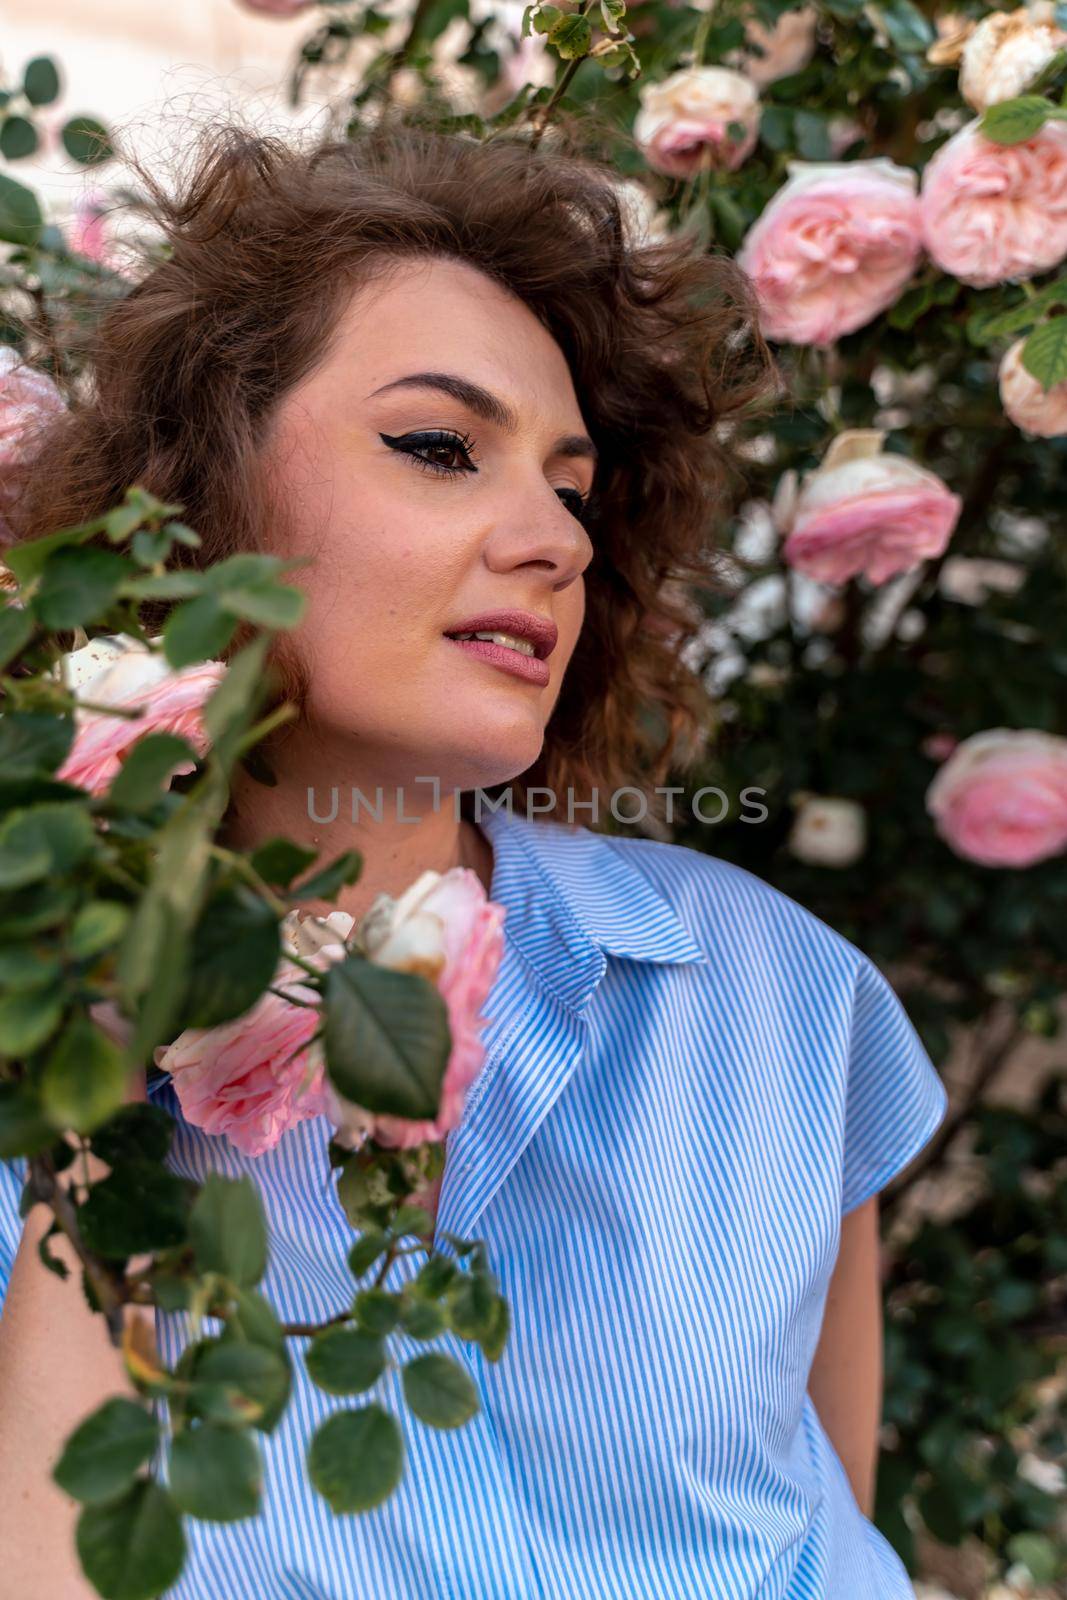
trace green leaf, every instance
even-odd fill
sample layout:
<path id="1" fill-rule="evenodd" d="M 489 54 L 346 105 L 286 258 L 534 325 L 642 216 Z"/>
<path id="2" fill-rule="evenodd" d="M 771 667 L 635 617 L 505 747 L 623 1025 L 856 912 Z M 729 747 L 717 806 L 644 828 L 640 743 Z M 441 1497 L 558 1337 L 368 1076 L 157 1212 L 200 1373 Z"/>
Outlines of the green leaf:
<path id="1" fill-rule="evenodd" d="M 868 9 L 881 17 L 891 41 L 897 50 L 903 55 L 923 53 L 930 46 L 935 36 L 932 24 L 911 0 L 879 0 Z"/>
<path id="2" fill-rule="evenodd" d="M 185 1558 L 185 1542 L 180 1516 L 167 1490 L 150 1480 L 139 1480 L 122 1499 L 83 1509 L 76 1528 L 76 1549 L 85 1573 L 104 1600 L 155 1600 L 179 1577 Z"/>
<path id="3" fill-rule="evenodd" d="M 81 545 L 101 530 L 102 518 L 62 528 L 34 540 L 19 542 L 4 550 L 5 563 L 21 585 L 25 586 L 41 573 L 52 554 L 62 548 Z"/>
<path id="4" fill-rule="evenodd" d="M 258 1450 L 254 1441 L 246 1432 L 223 1428 L 207 1422 L 182 1430 L 172 1441 L 169 1458 L 169 1485 L 176 1504 L 183 1511 L 204 1521 L 229 1522 L 252 1516 L 258 1511 L 262 1487 L 262 1475 Z"/>
<path id="5" fill-rule="evenodd" d="M 95 847 L 96 837 L 89 813 L 83 807 L 61 802 L 51 802 L 12 811 L 0 826 L 0 888 L 16 888 L 49 876 L 62 877 L 81 864 Z"/>
<path id="6" fill-rule="evenodd" d="M 307 1349 L 305 1360 L 308 1375 L 317 1386 L 333 1395 L 348 1395 L 365 1392 L 374 1385 L 387 1366 L 384 1340 L 360 1329 L 338 1326 L 316 1335 Z"/>
<path id="7" fill-rule="evenodd" d="M 95 1155 L 110 1166 L 136 1159 L 162 1164 L 169 1151 L 175 1127 L 173 1119 L 161 1108 L 148 1102 L 134 1102 L 122 1106 L 116 1114 L 92 1135 L 92 1150 Z"/>
<path id="8" fill-rule="evenodd" d="M 260 1431 L 270 1431 L 282 1413 L 288 1400 L 291 1378 L 284 1350 L 274 1350 L 261 1343 L 244 1342 L 228 1337 L 210 1342 L 197 1352 L 193 1368 L 190 1410 L 213 1421 L 241 1426 L 253 1425 Z"/>
<path id="9" fill-rule="evenodd" d="M 79 115 L 67 120 L 61 131 L 62 143 L 68 155 L 81 165 L 95 165 L 110 159 L 113 153 L 110 134 L 104 125 L 91 116 Z"/>
<path id="10" fill-rule="evenodd" d="M 188 985 L 182 1019 L 186 1027 L 209 1028 L 238 1017 L 252 1008 L 273 981 L 282 952 L 277 916 L 261 897 L 242 884 L 218 890 L 206 904 L 193 933 Z"/>
<path id="11" fill-rule="evenodd" d="M 45 1119 L 38 1101 L 30 1090 L 21 1085 L 0 1082 L 0 1159 L 8 1160 L 23 1156 L 35 1155 L 48 1148 L 55 1140 L 55 1128 Z"/>
<path id="12" fill-rule="evenodd" d="M 22 651 L 32 638 L 35 624 L 32 614 L 27 610 L 9 603 L 0 610 L 0 671 L 5 670 L 9 665 Z"/>
<path id="13" fill-rule="evenodd" d="M 548 35 L 549 43 L 553 45 L 563 60 L 579 59 L 588 53 L 592 37 L 592 27 L 587 15 L 565 14 L 551 28 Z"/>
<path id="14" fill-rule="evenodd" d="M 1060 384 L 1067 383 L 1067 316 L 1059 316 L 1041 324 L 1031 333 L 1021 351 L 1021 361 L 1026 370 L 1041 383 L 1046 390 Z"/>
<path id="15" fill-rule="evenodd" d="M 97 956 L 119 942 L 128 924 L 130 913 L 127 907 L 114 901 L 92 900 L 81 907 L 72 925 L 66 941 L 66 949 L 69 956 L 76 961 L 86 960 Z M 136 752 L 136 746 L 126 764 Z"/>
<path id="16" fill-rule="evenodd" d="M 400 1208 L 393 1219 L 390 1230 L 394 1237 L 399 1239 L 409 1235 L 423 1237 L 432 1232 L 433 1220 L 426 1209 L 417 1205 L 409 1204 Z"/>
<path id="17" fill-rule="evenodd" d="M 6 780 L 42 773 L 54 773 L 67 757 L 72 745 L 75 725 L 71 717 L 59 717 L 42 713 L 8 711 L 0 719 L 0 769 Z"/>
<path id="18" fill-rule="evenodd" d="M 424 1340 L 438 1337 L 441 1333 L 447 1330 L 447 1320 L 441 1308 L 432 1302 L 424 1301 L 409 1301 L 402 1307 L 401 1324 L 404 1330 L 411 1338 Z"/>
<path id="19" fill-rule="evenodd" d="M 187 1238 L 191 1183 L 166 1169 L 153 1159 L 127 1159 L 106 1178 L 93 1184 L 78 1214 L 83 1236 L 89 1248 L 106 1258 L 124 1260 L 132 1255 L 158 1251 L 183 1244 Z"/>
<path id="20" fill-rule="evenodd" d="M 228 1331 L 253 1344 L 260 1345 L 273 1351 L 283 1352 L 285 1339 L 277 1316 L 273 1308 L 261 1293 L 254 1289 L 238 1289 L 235 1294 L 230 1318 L 227 1324 Z"/>
<path id="21" fill-rule="evenodd" d="M 440 1353 L 430 1353 L 416 1358 L 404 1366 L 401 1374 L 405 1397 L 412 1412 L 424 1423 L 440 1429 L 452 1429 L 462 1426 L 480 1410 L 479 1397 L 472 1381 L 464 1369 L 450 1357 Z"/>
<path id="22" fill-rule="evenodd" d="M 0 173 L 0 240 L 22 247 L 32 247 L 38 243 L 43 226 L 43 219 L 36 195 L 30 190 L 4 174 Z M 5 551 L 5 563 L 21 582 L 26 581 L 12 559 L 13 551 Z"/>
<path id="23" fill-rule="evenodd" d="M 550 4 L 540 6 L 532 15 L 532 27 L 535 32 L 541 34 L 547 34 L 564 18 L 565 14 L 560 8 Z"/>
<path id="24" fill-rule="evenodd" d="M 369 1511 L 384 1502 L 399 1484 L 403 1470 L 404 1450 L 403 1437 L 395 1418 L 381 1406 L 373 1403 L 358 1410 L 347 1410 L 335 1414 L 319 1427 L 309 1445 L 307 1457 L 310 1479 L 336 1513 Z"/>
<path id="25" fill-rule="evenodd" d="M 1046 1535 L 1034 1532 L 1022 1532 L 1011 1537 L 1007 1544 L 1007 1555 L 1012 1562 L 1020 1562 L 1027 1568 L 1036 1585 L 1052 1585 L 1060 1573 L 1060 1556 L 1055 1542 Z"/>
<path id="26" fill-rule="evenodd" d="M 492 1335 L 497 1317 L 495 1288 L 488 1274 L 472 1271 L 457 1276 L 448 1290 L 448 1311 L 453 1330 L 460 1338 L 480 1340 Z"/>
<path id="27" fill-rule="evenodd" d="M 218 1272 L 239 1286 L 254 1287 L 267 1269 L 268 1239 L 266 1219 L 261 1198 L 251 1178 L 228 1179 L 215 1172 L 208 1174 L 190 1213 L 189 1235 L 201 1272 Z"/>
<path id="28" fill-rule="evenodd" d="M 441 1085 L 451 1048 L 447 1009 L 438 989 L 422 975 L 401 973 L 354 956 L 327 968 L 323 988 L 325 1057 L 329 1077 L 341 1096 L 374 1113 L 396 1115 L 414 1120 L 431 1119 L 437 1115 Z"/>
<path id="29" fill-rule="evenodd" d="M 128 1072 L 121 1052 L 85 1013 L 79 1013 L 70 1020 L 45 1063 L 40 1085 L 43 1110 L 57 1130 L 88 1133 L 112 1115 L 122 1103 L 125 1094 Z"/>
<path id="30" fill-rule="evenodd" d="M 30 103 L 35 106 L 41 106 L 53 103 L 59 96 L 61 87 L 59 74 L 56 64 L 51 57 L 41 56 L 32 59 L 28 62 L 23 75 L 23 92 Z"/>
<path id="31" fill-rule="evenodd" d="M 493 1317 L 488 1329 L 480 1336 L 479 1343 L 488 1362 L 494 1363 L 499 1359 L 505 1347 L 510 1327 L 510 1312 L 506 1300 L 501 1296 L 495 1296 Z"/>
<path id="32" fill-rule="evenodd" d="M 0 1055 L 15 1059 L 27 1056 L 42 1046 L 54 1033 L 62 1018 L 64 999 L 63 994 L 47 988 L 30 988 L 0 996 Z"/>
<path id="33" fill-rule="evenodd" d="M 168 732 L 144 734 L 131 749 L 115 777 L 108 793 L 109 804 L 115 808 L 140 813 L 146 812 L 158 803 L 178 766 L 198 759 L 196 750 L 184 737 Z"/>
<path id="34" fill-rule="evenodd" d="M 205 594 L 177 607 L 170 615 L 163 627 L 163 648 L 169 664 L 176 669 L 219 657 L 231 641 L 237 625 L 236 617 L 224 611 L 218 598 L 212 594 Z"/>
<path id="35" fill-rule="evenodd" d="M 227 612 L 263 627 L 278 629 L 292 628 L 299 622 L 306 607 L 306 595 L 294 587 L 272 583 L 266 583 L 257 586 L 249 585 L 226 589 L 219 596 L 220 602 Z"/>
<path id="36" fill-rule="evenodd" d="M 228 768 L 234 757 L 236 746 L 251 727 L 264 697 L 264 677 L 270 636 L 260 635 L 241 648 L 228 662 L 226 674 L 205 706 L 203 712 L 203 722 L 221 763 Z"/>
<path id="37" fill-rule="evenodd" d="M 400 1306 L 398 1295 L 380 1288 L 370 1288 L 357 1293 L 353 1302 L 353 1310 L 360 1325 L 367 1332 L 374 1335 L 384 1335 L 394 1330 L 399 1320 Z"/>
<path id="38" fill-rule="evenodd" d="M 67 1440 L 52 1474 L 56 1483 L 76 1500 L 86 1503 L 106 1502 L 127 1490 L 140 1467 L 150 1459 L 158 1444 L 159 1432 L 157 1421 L 146 1407 L 130 1399 L 118 1397 L 107 1400 L 82 1423 Z"/>
<path id="39" fill-rule="evenodd" d="M 351 1248 L 348 1257 L 348 1266 L 357 1279 L 363 1276 L 382 1255 L 388 1247 L 389 1237 L 383 1230 L 371 1230 L 364 1233 Z"/>
<path id="40" fill-rule="evenodd" d="M 317 899 L 332 900 L 341 887 L 356 882 L 362 872 L 363 858 L 358 850 L 347 850 L 337 857 L 323 869 L 290 890 L 291 897 L 296 900 Z"/>
<path id="41" fill-rule="evenodd" d="M 294 878 L 316 859 L 318 852 L 299 845 L 286 837 L 275 837 L 265 842 L 251 854 L 251 866 L 263 881 L 272 886 L 288 887 Z"/>
<path id="42" fill-rule="evenodd" d="M 36 129 L 30 120 L 20 115 L 13 114 L 5 117 L 0 124 L 0 155 L 9 160 L 22 159 L 34 154 L 38 147 L 39 141 Z"/>
<path id="43" fill-rule="evenodd" d="M 799 154 L 806 160 L 818 162 L 827 161 L 831 158 L 832 151 L 828 118 L 818 113 L 798 109 L 795 113 L 793 121 L 795 140 Z"/>
<path id="44" fill-rule="evenodd" d="M 979 120 L 978 131 L 992 141 L 1006 145 L 1012 145 L 1033 137 L 1043 126 L 1054 108 L 1043 96 L 1029 94 L 997 103 L 989 108 Z"/>

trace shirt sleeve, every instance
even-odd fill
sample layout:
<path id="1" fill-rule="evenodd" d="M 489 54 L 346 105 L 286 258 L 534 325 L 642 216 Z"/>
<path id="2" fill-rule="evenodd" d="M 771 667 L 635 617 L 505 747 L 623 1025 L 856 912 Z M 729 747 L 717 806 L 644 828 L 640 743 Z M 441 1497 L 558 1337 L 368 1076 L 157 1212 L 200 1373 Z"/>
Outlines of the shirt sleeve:
<path id="1" fill-rule="evenodd" d="M 22 1157 L 8 1160 L 0 1160 L 0 1311 L 2 1309 L 24 1226 L 24 1220 L 19 1211 L 25 1180 L 27 1162 Z"/>
<path id="2" fill-rule="evenodd" d="M 945 1088 L 902 1004 L 882 972 L 862 953 L 854 988 L 846 1097 L 841 1211 L 847 1213 L 882 1189 L 928 1142 L 944 1118 L 948 1103 Z"/>

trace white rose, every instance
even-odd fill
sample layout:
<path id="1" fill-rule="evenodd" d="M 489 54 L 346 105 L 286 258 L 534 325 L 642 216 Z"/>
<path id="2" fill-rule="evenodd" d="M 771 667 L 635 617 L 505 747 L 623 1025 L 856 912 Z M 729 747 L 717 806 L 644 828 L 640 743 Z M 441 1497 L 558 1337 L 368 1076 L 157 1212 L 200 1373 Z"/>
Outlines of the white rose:
<path id="1" fill-rule="evenodd" d="M 964 42 L 960 62 L 959 86 L 962 97 L 976 110 L 981 112 L 992 105 L 1021 95 L 1067 41 L 1067 35 L 1050 20 L 1024 6 L 1012 12 L 992 12 L 980 21 Z"/>
<path id="2" fill-rule="evenodd" d="M 670 176 L 689 178 L 708 166 L 730 169 L 738 167 L 752 150 L 759 134 L 760 108 L 756 86 L 743 74 L 725 67 L 693 67 L 677 71 L 661 82 L 644 85 L 640 91 L 640 108 L 633 124 L 633 135 L 652 169 Z M 728 132 L 730 124 L 740 124 L 744 132 L 736 141 Z"/>
<path id="3" fill-rule="evenodd" d="M 863 855 L 866 845 L 866 814 L 861 806 L 848 799 L 802 794 L 792 829 L 787 844 L 792 854 L 806 863 L 821 866 L 842 867 L 851 865 Z"/>
<path id="4" fill-rule="evenodd" d="M 1051 437 L 1067 434 L 1067 382 L 1054 385 L 1047 390 L 1023 365 L 1021 354 L 1026 338 L 1019 338 L 1004 354 L 998 367 L 998 384 L 1000 399 L 1006 415 L 1019 428 L 1033 435 Z"/>

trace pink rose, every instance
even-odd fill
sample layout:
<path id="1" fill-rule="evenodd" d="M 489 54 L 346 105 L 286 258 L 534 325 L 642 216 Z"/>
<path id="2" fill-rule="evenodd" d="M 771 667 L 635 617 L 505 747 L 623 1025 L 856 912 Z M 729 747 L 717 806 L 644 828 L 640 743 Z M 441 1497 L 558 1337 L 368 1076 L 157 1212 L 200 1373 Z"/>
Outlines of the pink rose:
<path id="1" fill-rule="evenodd" d="M 65 402 L 50 377 L 25 365 L 17 351 L 9 346 L 0 344 L 0 542 L 12 542 L 13 534 L 4 514 L 13 508 L 16 499 L 18 469 L 23 468 L 31 454 L 35 435 L 53 419 L 65 410 Z"/>
<path id="2" fill-rule="evenodd" d="M 1024 367 L 1021 356 L 1026 339 L 1021 337 L 1006 351 L 999 364 L 998 377 L 999 394 L 1005 413 L 1017 427 L 1037 436 L 1052 437 L 1067 434 L 1067 381 L 1047 389 Z"/>
<path id="3" fill-rule="evenodd" d="M 185 1120 L 212 1135 L 224 1135 L 246 1155 L 256 1157 L 275 1147 L 284 1133 L 300 1122 L 326 1112 L 325 1078 L 319 1046 L 308 1048 L 321 1018 L 316 991 L 300 981 L 304 971 L 289 960 L 282 961 L 274 983 L 301 1004 L 292 1003 L 267 990 L 247 1013 L 229 1022 L 209 1029 L 186 1029 L 172 1044 L 155 1048 L 154 1063 L 169 1074 Z M 345 954 L 342 947 L 335 945 L 324 950 L 315 965 Z"/>
<path id="4" fill-rule="evenodd" d="M 941 836 L 957 854 L 984 865 L 1022 868 L 1067 850 L 1067 739 L 1038 731 L 997 728 L 974 735 L 960 742 L 928 787 L 925 804 Z"/>
<path id="5" fill-rule="evenodd" d="M 758 138 L 760 110 L 756 86 L 745 76 L 728 68 L 711 66 L 680 69 L 659 83 L 646 84 L 639 90 L 640 107 L 633 125 L 633 136 L 652 169 L 672 177 L 691 178 L 707 167 L 735 169 L 747 158 Z M 739 124 L 743 131 L 737 139 L 729 134 L 729 124 Z"/>
<path id="6" fill-rule="evenodd" d="M 979 133 L 977 119 L 965 125 L 934 154 L 923 172 L 920 200 L 923 236 L 928 253 L 943 271 L 976 288 L 1021 279 L 1055 268 L 1067 255 L 1067 125 L 1050 121 L 1030 138 L 1011 146 L 998 144 Z"/>
<path id="7" fill-rule="evenodd" d="M 766 337 L 796 344 L 825 345 L 862 326 L 893 304 L 913 273 L 921 252 L 921 224 L 914 173 L 882 157 L 863 161 L 788 164 L 789 177 L 748 232 L 736 259 L 755 284 L 761 308 L 761 327 Z"/>
<path id="8" fill-rule="evenodd" d="M 440 1141 L 460 1121 L 468 1090 L 480 1072 L 484 1059 L 480 1030 L 482 1008 L 494 980 L 502 952 L 505 908 L 488 900 L 478 875 L 467 868 L 455 868 L 444 874 L 424 872 L 399 899 L 380 895 L 360 925 L 359 934 L 366 954 L 373 961 L 396 970 L 422 973 L 434 980 L 447 1006 L 452 1043 L 436 1119 L 420 1121 L 369 1113 L 344 1101 L 327 1082 L 330 1118 L 337 1124 L 339 1142 L 353 1142 L 368 1135 L 383 1145 L 399 1148 Z"/>
<path id="9" fill-rule="evenodd" d="M 225 663 L 216 661 L 197 663 L 175 672 L 160 651 L 150 652 L 133 638 L 122 640 L 124 647 L 118 657 L 99 665 L 97 640 L 84 649 L 94 655 L 88 677 L 81 672 L 82 650 L 63 657 L 76 698 L 123 709 L 141 709 L 142 715 L 134 720 L 76 706 L 73 747 L 56 775 L 62 780 L 83 787 L 96 796 L 107 792 L 131 748 L 148 733 L 169 732 L 186 738 L 201 756 L 210 742 L 203 725 L 202 709 L 226 673 Z M 190 761 L 176 765 L 173 776 L 194 770 Z"/>
<path id="10" fill-rule="evenodd" d="M 836 437 L 819 468 L 806 476 L 798 491 L 794 474 L 785 474 L 775 498 L 775 523 L 787 536 L 782 555 L 787 563 L 803 574 L 824 583 L 841 584 L 860 573 L 875 585 L 944 552 L 958 519 L 963 502 L 938 476 L 905 457 L 880 450 L 885 434 L 878 430 L 846 430 Z"/>

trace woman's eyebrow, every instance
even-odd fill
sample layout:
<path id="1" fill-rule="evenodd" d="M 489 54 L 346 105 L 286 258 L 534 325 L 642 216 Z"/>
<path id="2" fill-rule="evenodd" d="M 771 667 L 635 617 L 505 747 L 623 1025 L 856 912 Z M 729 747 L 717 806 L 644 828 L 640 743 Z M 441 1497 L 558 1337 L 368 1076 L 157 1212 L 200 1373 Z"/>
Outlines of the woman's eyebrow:
<path id="1" fill-rule="evenodd" d="M 435 389 L 448 395 L 507 434 L 516 434 L 519 424 L 515 413 L 507 403 L 479 384 L 455 374 L 429 371 L 407 375 L 375 389 L 368 398 L 398 387 L 422 387 Z M 556 440 L 552 453 L 569 457 L 586 457 L 596 462 L 599 454 L 594 443 L 586 434 L 566 434 Z"/>

